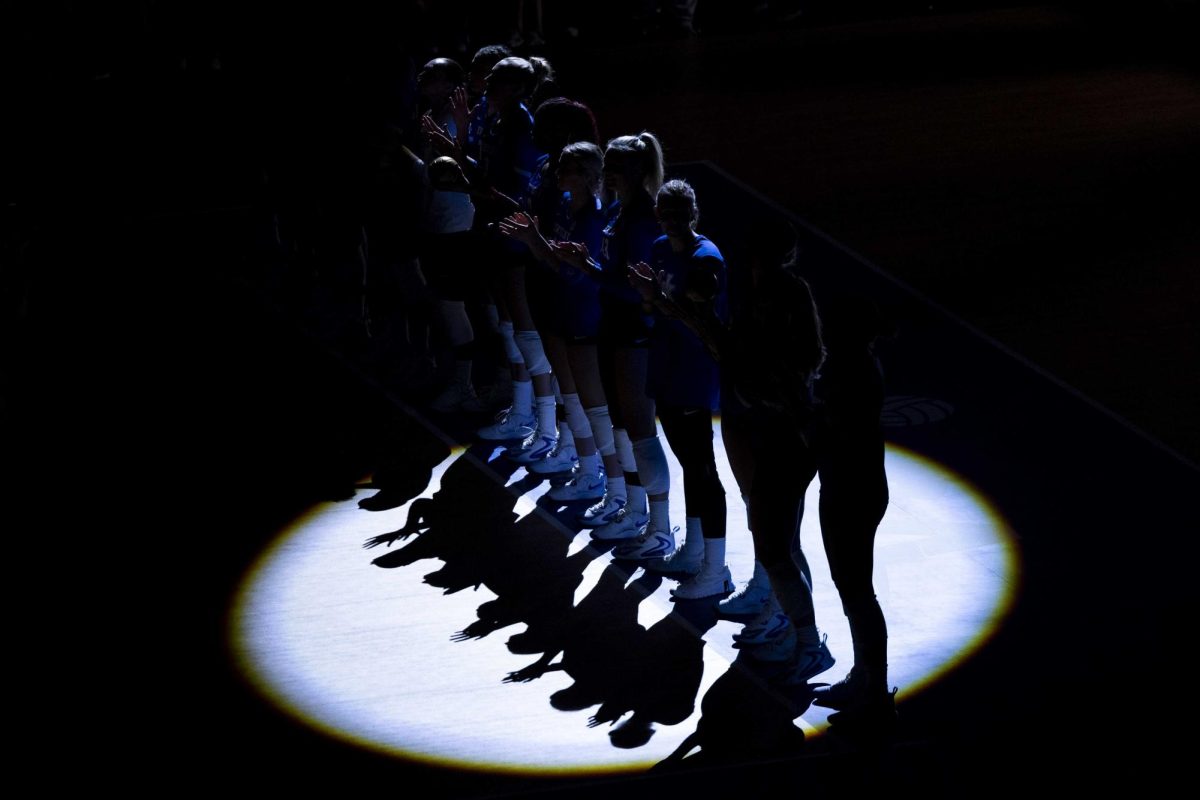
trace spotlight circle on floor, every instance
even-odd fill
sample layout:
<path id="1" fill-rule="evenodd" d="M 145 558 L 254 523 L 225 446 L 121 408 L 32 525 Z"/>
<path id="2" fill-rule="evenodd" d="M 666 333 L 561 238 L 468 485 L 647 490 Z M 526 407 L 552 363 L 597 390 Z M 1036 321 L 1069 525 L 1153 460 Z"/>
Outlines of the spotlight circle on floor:
<path id="1" fill-rule="evenodd" d="M 703 677 L 691 717 L 675 725 L 656 724 L 648 743 L 635 749 L 614 748 L 608 725 L 588 727 L 596 708 L 566 712 L 551 707 L 549 696 L 574 684 L 569 670 L 552 670 L 529 682 L 504 682 L 507 675 L 531 665 L 539 656 L 514 654 L 507 643 L 525 624 L 479 625 L 480 608 L 512 588 L 486 568 L 509 556 L 582 564 L 574 599 L 577 606 L 610 572 L 608 554 L 588 560 L 581 555 L 588 534 L 572 538 L 530 510 L 546 488 L 518 472 L 499 480 L 485 461 L 457 448 L 438 468 L 421 498 L 389 511 L 366 512 L 350 501 L 316 506 L 284 530 L 246 575 L 228 616 L 232 648 L 242 673 L 267 698 L 299 720 L 338 739 L 397 756 L 461 769 L 550 774 L 641 770 L 669 755 L 696 727 L 703 695 L 737 655 L 730 642 L 735 625 L 723 621 L 704 634 Z M 901 687 L 900 700 L 926 686 L 981 646 L 1012 606 L 1020 568 L 1011 531 L 985 498 L 955 474 L 914 452 L 889 444 L 886 457 L 892 499 L 876 540 L 876 587 L 890 627 L 890 682 Z M 821 680 L 837 680 L 851 664 L 848 628 L 828 576 L 817 518 L 817 482 L 810 489 L 800 536 L 812 568 L 818 622 L 839 661 Z M 739 580 L 748 577 L 753 558 L 743 510 L 730 503 L 729 562 Z M 483 528 L 457 540 L 438 522 L 450 518 L 495 525 L 487 510 L 506 503 L 507 540 Z M 648 629 L 672 611 L 667 580 L 637 606 L 637 623 Z M 363 541 L 402 529 L 417 516 L 426 524 L 421 533 L 365 551 Z M 455 555 L 454 546 L 470 545 L 476 535 L 485 579 L 474 587 L 475 564 Z M 814 707 L 797 723 L 811 734 L 824 728 L 824 713 Z M 720 474 L 727 489 L 736 485 L 724 462 Z M 391 552 L 386 569 L 371 561 Z M 541 542 L 526 554 L 510 550 Z"/>

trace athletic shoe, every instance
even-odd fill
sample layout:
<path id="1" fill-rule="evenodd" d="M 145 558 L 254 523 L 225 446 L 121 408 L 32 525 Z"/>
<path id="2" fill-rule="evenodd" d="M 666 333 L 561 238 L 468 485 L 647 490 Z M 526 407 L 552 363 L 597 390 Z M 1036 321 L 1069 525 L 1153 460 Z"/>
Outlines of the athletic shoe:
<path id="1" fill-rule="evenodd" d="M 531 464 L 548 456 L 556 447 L 558 443 L 557 437 L 541 433 L 535 430 L 519 444 L 508 448 L 505 454 L 511 461 L 520 464 Z"/>
<path id="2" fill-rule="evenodd" d="M 675 549 L 674 553 L 659 561 L 646 564 L 647 568 L 660 574 L 678 579 L 689 578 L 698 574 L 703 566 L 704 549 L 702 536 L 697 535 L 686 537 L 683 544 Z"/>
<path id="3" fill-rule="evenodd" d="M 784 634 L 792 625 L 790 618 L 781 610 L 771 614 L 765 619 L 756 621 L 747 625 L 739 632 L 733 635 L 735 646 L 763 644 Z"/>
<path id="4" fill-rule="evenodd" d="M 727 598 L 718 603 L 718 617 L 726 619 L 743 619 L 757 617 L 772 597 L 770 581 L 765 569 L 759 562 L 755 561 L 753 575 L 746 585 Z"/>
<path id="5" fill-rule="evenodd" d="M 619 559 L 645 561 L 659 560 L 675 552 L 675 544 L 674 531 L 649 530 L 648 529 L 637 538 L 620 543 L 612 551 L 613 557 Z"/>
<path id="6" fill-rule="evenodd" d="M 593 505 L 579 515 L 578 522 L 585 527 L 600 527 L 608 524 L 615 520 L 625 507 L 627 502 L 626 498 L 615 497 L 606 491 L 599 502 Z"/>
<path id="7" fill-rule="evenodd" d="M 796 648 L 792 663 L 782 682 L 788 685 L 796 685 L 807 682 L 812 678 L 823 673 L 833 667 L 836 661 L 826 644 L 827 635 L 823 635 L 820 642 L 815 645 L 810 645 Z M 830 687 L 821 687 L 814 690 L 814 694 L 822 688 Z"/>
<path id="8" fill-rule="evenodd" d="M 543 458 L 528 465 L 529 471 L 537 474 L 546 475 L 571 471 L 578 462 L 578 457 L 574 445 L 565 443 L 560 439 L 554 449 Z"/>
<path id="9" fill-rule="evenodd" d="M 750 643 L 735 642 L 733 647 L 743 650 L 756 661 L 781 665 L 792 660 L 797 650 L 798 642 L 795 630 L 788 619 L 786 625 L 772 630 L 772 636 L 762 642 Z M 781 676 L 787 676 L 790 672 L 785 666 L 782 673 L 776 673 L 776 681 Z"/>
<path id="10" fill-rule="evenodd" d="M 870 687 L 864 672 L 855 666 L 843 680 L 831 685 L 815 687 L 813 691 L 813 704 L 837 710 L 828 717 L 829 724 L 844 730 L 857 730 L 864 733 L 885 733 L 891 730 L 898 720 L 895 704 L 896 687 L 889 690 L 884 687 Z"/>
<path id="11" fill-rule="evenodd" d="M 711 568 L 705 563 L 697 574 L 683 581 L 676 587 L 671 590 L 671 595 L 677 599 L 698 599 L 726 594 L 731 592 L 735 589 L 728 566 L 722 566 L 718 569 Z"/>
<path id="12" fill-rule="evenodd" d="M 817 687 L 814 691 L 814 704 L 824 707 L 839 710 L 845 710 L 868 703 L 871 694 L 868 684 L 867 677 L 863 670 L 854 666 L 847 675 L 839 682 L 826 686 Z M 880 694 L 877 690 L 876 695 Z"/>
<path id="13" fill-rule="evenodd" d="M 497 421 L 491 425 L 478 429 L 478 438 L 489 441 L 499 441 L 524 440 L 536 431 L 536 423 L 533 415 L 524 416 L 513 413 L 510 407 L 497 416 Z"/>
<path id="14" fill-rule="evenodd" d="M 603 473 L 594 475 L 581 472 L 577 472 L 565 483 L 551 487 L 547 494 L 552 500 L 559 502 L 565 502 L 584 501 L 600 499 L 604 496 L 606 481 Z"/>
<path id="15" fill-rule="evenodd" d="M 593 528 L 590 535 L 594 538 L 603 541 L 612 541 L 635 538 L 641 535 L 649 521 L 648 515 L 631 511 L 622 506 L 613 519 L 606 524 Z"/>

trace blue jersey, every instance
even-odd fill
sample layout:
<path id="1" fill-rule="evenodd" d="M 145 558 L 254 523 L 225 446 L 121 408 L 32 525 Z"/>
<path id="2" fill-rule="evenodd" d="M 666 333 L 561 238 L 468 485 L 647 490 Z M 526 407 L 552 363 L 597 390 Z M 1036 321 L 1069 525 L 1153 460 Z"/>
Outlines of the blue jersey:
<path id="1" fill-rule="evenodd" d="M 713 409 L 719 408 L 719 367 L 702 342 L 691 329 L 677 319 L 660 317 L 656 319 L 652 334 L 647 393 L 659 403 Z M 664 293 L 675 303 L 687 309 L 694 309 L 697 305 L 687 297 L 690 283 L 701 273 L 705 273 L 704 285 L 718 287 L 713 301 L 714 312 L 723 321 L 727 320 L 726 266 L 722 254 L 710 240 L 700 235 L 688 251 L 676 253 L 665 235 L 653 242 L 650 262 L 655 273 L 665 272 Z"/>
<path id="2" fill-rule="evenodd" d="M 598 198 L 593 198 L 593 202 L 585 205 L 578 212 L 571 209 L 569 193 L 564 193 L 553 221 L 553 238 L 558 241 L 568 241 L 582 243 L 586 245 L 590 253 L 600 252 L 603 247 L 603 236 L 608 223 Z M 571 282 L 587 280 L 579 270 L 569 269 L 562 272 L 566 280 Z"/>
<path id="3" fill-rule="evenodd" d="M 489 116 L 486 95 L 472 112 L 468 122 L 466 154 L 474 159 L 479 169 L 484 175 L 488 184 L 524 207 L 531 181 L 543 154 L 537 150 L 532 137 L 533 119 L 523 103 L 505 113 Z"/>
<path id="4" fill-rule="evenodd" d="M 604 230 L 598 262 L 601 267 L 600 281 L 605 293 L 613 299 L 640 305 L 640 296 L 628 281 L 628 266 L 639 261 L 648 261 L 652 244 L 661 234 L 652 204 L 636 201 L 627 207 L 617 207 L 617 212 L 610 220 Z"/>
<path id="5" fill-rule="evenodd" d="M 542 154 L 537 160 L 527 188 L 525 205 L 529 214 L 538 217 L 542 233 L 549 238 L 556 238 L 553 233 L 553 226 L 556 219 L 560 214 L 562 206 L 569 203 L 570 197 L 568 193 L 558 189 L 554 169 L 550 163 L 550 154 Z"/>
<path id="6" fill-rule="evenodd" d="M 551 282 L 556 300 L 557 312 L 550 323 L 560 335 L 572 337 L 594 337 L 598 331 L 600 316 L 600 285 L 572 267 L 562 267 Z M 577 211 L 572 210 L 569 195 L 564 195 L 552 223 L 552 239 L 559 241 L 569 241 L 583 243 L 591 253 L 598 253 L 602 246 L 602 236 L 606 221 L 599 199 L 595 199 Z"/>
<path id="7" fill-rule="evenodd" d="M 523 206 L 526 201 L 529 185 L 541 154 L 533 143 L 533 118 L 528 109 L 522 105 L 505 113 L 493 116 L 485 127 L 480 146 L 480 166 L 484 171 L 490 184 Z"/>

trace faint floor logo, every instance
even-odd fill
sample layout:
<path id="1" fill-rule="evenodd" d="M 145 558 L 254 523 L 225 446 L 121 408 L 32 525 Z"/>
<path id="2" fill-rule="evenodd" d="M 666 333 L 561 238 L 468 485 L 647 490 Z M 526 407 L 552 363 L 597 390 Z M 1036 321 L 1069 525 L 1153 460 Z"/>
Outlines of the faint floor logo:
<path id="1" fill-rule="evenodd" d="M 885 398 L 881 413 L 881 422 L 884 428 L 899 428 L 908 427 L 941 421 L 953 414 L 955 408 L 945 401 L 924 397 L 908 395 L 894 395 Z"/>

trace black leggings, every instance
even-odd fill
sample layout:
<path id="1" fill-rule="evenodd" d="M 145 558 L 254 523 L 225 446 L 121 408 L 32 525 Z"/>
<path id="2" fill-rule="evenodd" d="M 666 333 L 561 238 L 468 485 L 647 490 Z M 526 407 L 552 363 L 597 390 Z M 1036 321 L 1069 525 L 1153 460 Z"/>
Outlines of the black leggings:
<path id="1" fill-rule="evenodd" d="M 747 504 L 748 520 L 754 544 L 755 557 L 767 572 L 780 604 L 796 626 L 803 627 L 814 624 L 811 570 L 800 546 L 800 523 L 803 515 L 806 491 L 817 471 L 815 457 L 793 423 L 782 415 L 760 407 L 722 415 L 722 435 L 731 467 Z"/>
<path id="2" fill-rule="evenodd" d="M 875 417 L 841 429 L 827 424 L 818 426 L 814 442 L 818 455 L 821 484 L 819 507 L 822 535 L 831 573 L 850 626 L 854 648 L 855 664 L 867 668 L 876 679 L 885 674 L 887 633 L 885 620 L 873 586 L 873 556 L 876 533 L 890 500 L 884 464 L 884 443 Z"/>
<path id="3" fill-rule="evenodd" d="M 725 492 L 718 475 L 713 448 L 712 412 L 707 408 L 659 405 L 657 411 L 667 442 L 682 467 L 686 516 L 700 517 L 704 538 L 724 538 L 726 534 L 726 513 Z"/>

